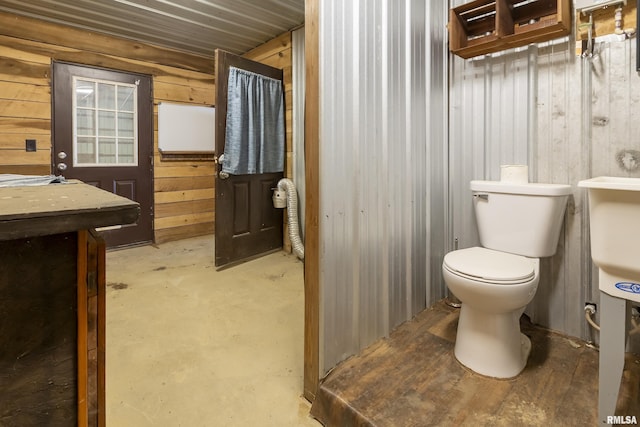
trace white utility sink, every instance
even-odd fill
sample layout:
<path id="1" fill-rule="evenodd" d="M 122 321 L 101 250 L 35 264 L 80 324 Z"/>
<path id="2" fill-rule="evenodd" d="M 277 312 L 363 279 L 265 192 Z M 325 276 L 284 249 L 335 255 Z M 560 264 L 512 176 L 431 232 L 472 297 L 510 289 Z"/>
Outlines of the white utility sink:
<path id="1" fill-rule="evenodd" d="M 588 189 L 592 259 L 599 269 L 600 309 L 599 395 L 598 406 L 599 426 L 611 426 L 617 402 L 624 365 L 624 358 L 629 327 L 629 320 L 632 302 L 640 302 L 640 178 L 597 177 L 592 179 L 580 181 L 577 185 Z"/>
<path id="2" fill-rule="evenodd" d="M 640 178 L 598 177 L 578 182 L 578 186 L 588 188 L 589 204 L 592 259 L 599 269 L 599 287 L 601 291 L 615 297 L 640 302 Z"/>

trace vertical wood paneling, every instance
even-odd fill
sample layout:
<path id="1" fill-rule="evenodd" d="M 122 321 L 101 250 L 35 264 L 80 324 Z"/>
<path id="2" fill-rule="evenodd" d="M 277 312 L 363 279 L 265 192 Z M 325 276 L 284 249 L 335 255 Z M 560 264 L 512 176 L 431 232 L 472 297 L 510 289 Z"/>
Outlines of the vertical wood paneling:
<path id="1" fill-rule="evenodd" d="M 319 156 L 321 253 L 320 258 L 320 368 L 321 374 L 411 317 L 443 294 L 441 282 L 432 283 L 433 271 L 439 271 L 443 247 L 443 235 L 432 236 L 430 229 L 434 224 L 444 230 L 446 205 L 446 154 L 444 96 L 446 53 L 444 47 L 444 30 L 445 2 L 425 2 L 418 0 L 396 2 L 387 0 L 348 2 L 326 0 L 320 2 L 320 132 Z M 439 27 L 429 27 L 428 22 L 435 22 Z M 428 123 L 441 130 L 433 132 Z"/>
<path id="2" fill-rule="evenodd" d="M 304 113 L 305 121 L 305 130 L 304 134 L 306 163 L 305 176 L 305 185 L 308 192 L 305 201 L 305 257 L 304 280 L 305 309 L 304 322 L 304 363 L 303 394 L 308 400 L 313 401 L 319 381 L 320 371 L 323 360 L 320 343 L 324 338 L 323 328 L 320 328 L 320 312 L 325 306 L 320 297 L 320 253 L 321 255 L 319 220 L 320 213 L 319 172 L 320 117 L 319 40 L 320 25 L 319 0 L 306 0 L 305 5 L 305 105 Z"/>

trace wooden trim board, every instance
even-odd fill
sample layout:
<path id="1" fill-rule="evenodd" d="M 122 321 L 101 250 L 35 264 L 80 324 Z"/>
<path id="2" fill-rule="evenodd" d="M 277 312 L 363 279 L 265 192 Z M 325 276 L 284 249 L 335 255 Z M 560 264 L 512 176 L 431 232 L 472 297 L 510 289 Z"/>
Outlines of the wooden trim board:
<path id="1" fill-rule="evenodd" d="M 306 168 L 305 172 L 306 190 L 305 221 L 305 267 L 304 271 L 305 293 L 304 357 L 304 387 L 303 394 L 306 399 L 314 401 L 319 381 L 319 285 L 319 183 L 318 179 L 319 163 L 319 77 L 318 73 L 319 61 L 319 17 L 318 0 L 307 0 L 305 4 L 305 51 L 306 73 L 305 122 L 305 156 Z"/>

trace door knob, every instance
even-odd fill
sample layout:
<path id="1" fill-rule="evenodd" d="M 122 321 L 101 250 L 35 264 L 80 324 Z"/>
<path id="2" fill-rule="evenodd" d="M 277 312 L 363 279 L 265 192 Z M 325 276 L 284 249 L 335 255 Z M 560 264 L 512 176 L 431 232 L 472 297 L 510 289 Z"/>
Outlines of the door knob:
<path id="1" fill-rule="evenodd" d="M 222 171 L 222 163 L 224 160 L 224 153 L 218 157 L 214 157 L 214 161 L 217 166 L 218 178 L 223 180 L 229 178 L 229 174 L 225 172 Z"/>
<path id="2" fill-rule="evenodd" d="M 66 163 L 58 163 L 57 165 L 57 169 L 61 171 L 65 171 L 67 168 L 67 167 Z"/>

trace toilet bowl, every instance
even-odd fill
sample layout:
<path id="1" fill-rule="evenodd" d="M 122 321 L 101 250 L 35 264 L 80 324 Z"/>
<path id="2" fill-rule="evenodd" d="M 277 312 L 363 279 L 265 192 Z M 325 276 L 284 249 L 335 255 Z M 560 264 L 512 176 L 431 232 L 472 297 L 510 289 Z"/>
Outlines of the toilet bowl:
<path id="1" fill-rule="evenodd" d="M 531 348 L 531 342 L 520 330 L 519 320 L 526 307 L 534 298 L 539 282 L 539 258 L 553 255 L 556 251 L 567 200 L 571 190 L 570 185 L 487 181 L 471 181 L 471 188 L 481 247 L 471 247 L 450 252 L 444 256 L 442 268 L 444 280 L 451 291 L 461 302 L 454 354 L 457 360 L 468 368 L 480 374 L 497 378 L 510 378 L 519 374 L 525 367 Z"/>
<path id="2" fill-rule="evenodd" d="M 530 352 L 531 344 L 529 338 L 520 332 L 519 320 L 526 306 L 534 297 L 539 281 L 539 259 L 510 254 L 479 247 L 473 247 L 448 253 L 443 261 L 443 276 L 449 288 L 461 302 L 461 308 L 454 351 L 456 359 L 471 370 L 486 376 L 501 378 L 509 378 L 518 375 L 524 368 Z"/>

